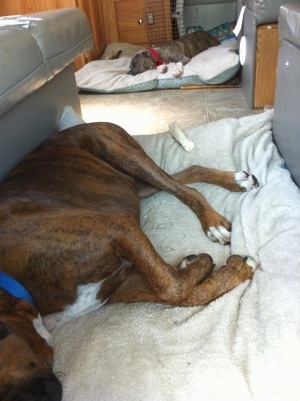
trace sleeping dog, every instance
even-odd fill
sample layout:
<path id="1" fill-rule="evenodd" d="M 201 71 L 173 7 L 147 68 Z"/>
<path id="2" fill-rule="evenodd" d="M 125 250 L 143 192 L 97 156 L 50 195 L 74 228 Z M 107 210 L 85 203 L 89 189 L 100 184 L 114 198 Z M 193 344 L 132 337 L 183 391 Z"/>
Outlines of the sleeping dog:
<path id="1" fill-rule="evenodd" d="M 174 62 L 176 64 L 173 70 L 173 76 L 176 78 L 182 75 L 183 71 L 183 65 L 189 62 L 191 58 L 211 47 L 220 45 L 219 41 L 212 36 L 208 32 L 203 31 L 199 32 L 194 32 L 183 37 L 183 38 L 162 44 L 159 46 L 140 51 L 134 55 L 131 61 L 129 74 L 134 76 L 143 72 L 157 68 L 160 73 L 164 73 L 168 70 L 166 64 Z"/>
<path id="2" fill-rule="evenodd" d="M 213 209 L 199 192 L 185 184 L 200 181 L 219 185 L 233 191 L 248 191 L 258 185 L 255 177 L 243 172 L 226 172 L 195 165 L 171 176 L 159 168 L 147 155 L 135 140 L 120 127 L 109 123 L 91 123 L 70 128 L 49 138 L 20 164 L 9 176 L 0 188 L 0 401 L 32 400 L 60 401 L 62 397 L 61 384 L 53 373 L 53 352 L 50 335 L 42 324 L 49 328 L 96 309 L 107 303 L 122 302 L 158 302 L 180 306 L 204 305 L 252 277 L 255 266 L 253 259 L 231 255 L 224 267 L 213 273 L 214 264 L 211 257 L 204 253 L 185 257 L 178 267 L 171 265 L 161 258 L 140 227 L 140 199 L 161 190 L 167 191 L 189 206 L 198 218 L 206 235 L 212 240 L 224 245 L 230 242 L 230 223 Z"/>

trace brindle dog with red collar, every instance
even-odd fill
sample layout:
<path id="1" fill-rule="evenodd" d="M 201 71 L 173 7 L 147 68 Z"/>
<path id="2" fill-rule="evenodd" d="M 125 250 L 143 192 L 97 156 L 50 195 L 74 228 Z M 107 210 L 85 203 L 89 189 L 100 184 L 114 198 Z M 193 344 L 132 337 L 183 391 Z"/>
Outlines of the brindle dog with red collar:
<path id="1" fill-rule="evenodd" d="M 177 40 L 172 41 L 144 50 L 140 51 L 134 55 L 131 61 L 130 66 L 129 74 L 134 76 L 149 70 L 155 69 L 158 67 L 163 74 L 168 69 L 161 67 L 169 63 L 180 63 L 183 65 L 189 62 L 191 58 L 211 47 L 220 45 L 219 41 L 207 32 L 203 31 L 191 33 Z M 179 77 L 183 72 L 182 68 L 176 68 L 173 72 L 174 77 Z"/>
<path id="2" fill-rule="evenodd" d="M 207 304 L 244 281 L 252 277 L 255 264 L 250 258 L 231 256 L 224 267 L 212 274 L 214 263 L 208 254 L 191 255 L 185 258 L 179 266 L 173 266 L 165 262 L 156 251 L 140 227 L 140 197 L 148 196 L 160 190 L 168 191 L 191 208 L 199 219 L 206 234 L 213 240 L 225 244 L 230 241 L 230 223 L 210 206 L 200 193 L 184 184 L 200 181 L 219 185 L 233 191 L 245 191 L 257 186 L 256 178 L 244 172 L 224 172 L 197 166 L 190 167 L 170 177 L 150 159 L 134 139 L 118 126 L 108 123 L 94 123 L 80 125 L 66 130 L 48 139 L 19 165 L 0 188 L 0 314 L 0 397 L 1 401 L 26 400 L 60 401 L 62 396 L 61 384 L 53 373 L 53 353 L 50 336 L 42 323 L 40 315 L 45 318 L 43 323 L 50 327 L 97 308 L 105 303 L 122 302 L 158 302 L 179 306 L 187 306 Z"/>

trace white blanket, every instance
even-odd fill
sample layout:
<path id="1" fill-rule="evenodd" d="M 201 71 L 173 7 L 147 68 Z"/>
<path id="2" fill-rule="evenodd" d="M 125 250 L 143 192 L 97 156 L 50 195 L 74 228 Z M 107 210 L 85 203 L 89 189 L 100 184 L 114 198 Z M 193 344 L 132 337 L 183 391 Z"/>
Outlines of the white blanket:
<path id="1" fill-rule="evenodd" d="M 254 277 L 205 307 L 177 308 L 155 304 L 110 305 L 54 330 L 55 350 L 55 369 L 64 386 L 64 401 L 220 401 L 226 399 L 233 401 L 300 401 L 299 373 L 300 369 L 300 191 L 293 183 L 272 141 L 271 126 L 272 111 L 239 119 L 225 119 L 192 129 L 187 134 L 197 145 L 190 153 L 186 152 L 167 134 L 142 137 L 138 138 L 148 153 L 166 170 L 173 172 L 195 163 L 229 170 L 244 169 L 256 174 L 261 186 L 247 193 L 231 193 L 224 189 L 203 184 L 195 185 L 219 212 L 233 222 L 232 245 L 224 247 L 210 242 L 202 232 L 198 221 L 192 212 L 173 197 L 162 192 L 142 202 L 142 226 L 161 255 L 168 261 L 177 262 L 185 255 L 197 252 L 210 252 L 219 267 L 231 253 L 250 255 L 261 264 Z"/>

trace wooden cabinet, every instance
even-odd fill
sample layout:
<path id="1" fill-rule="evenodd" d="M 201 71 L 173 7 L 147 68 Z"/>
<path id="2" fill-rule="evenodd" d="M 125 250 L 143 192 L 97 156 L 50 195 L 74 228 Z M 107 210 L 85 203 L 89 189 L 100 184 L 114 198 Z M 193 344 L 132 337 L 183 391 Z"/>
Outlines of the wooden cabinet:
<path id="1" fill-rule="evenodd" d="M 62 8 L 77 7 L 81 8 L 86 14 L 89 20 L 94 39 L 94 48 L 90 51 L 80 56 L 74 63 L 75 69 L 79 69 L 87 62 L 99 58 L 105 48 L 106 43 L 103 26 L 102 11 L 100 0 L 25 0 L 0 0 L 0 16 L 9 15 L 26 14 Z"/>
<path id="2" fill-rule="evenodd" d="M 102 6 L 103 18 L 105 22 L 104 26 L 107 43 L 121 42 L 144 45 L 146 46 L 163 42 L 168 41 L 172 39 L 171 18 L 171 11 L 170 0 L 101 0 Z"/>
<path id="3" fill-rule="evenodd" d="M 275 97 L 276 77 L 277 63 L 279 47 L 278 24 L 274 23 L 275 24 L 266 24 L 258 26 L 256 40 L 256 61 L 255 72 L 254 95 L 254 107 L 257 108 L 263 107 L 266 105 L 273 105 Z"/>
<path id="4" fill-rule="evenodd" d="M 148 42 L 147 32 L 145 28 L 144 7 L 144 1 L 130 0 L 114 0 L 117 28 L 118 34 L 118 38 L 120 42 L 140 44 L 144 44 Z"/>

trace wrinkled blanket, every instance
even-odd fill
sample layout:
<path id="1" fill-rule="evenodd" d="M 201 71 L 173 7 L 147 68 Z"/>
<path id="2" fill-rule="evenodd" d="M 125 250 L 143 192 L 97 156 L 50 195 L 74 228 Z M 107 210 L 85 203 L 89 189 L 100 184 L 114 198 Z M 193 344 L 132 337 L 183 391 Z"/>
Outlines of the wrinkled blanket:
<path id="1" fill-rule="evenodd" d="M 167 171 L 174 172 L 196 163 L 228 170 L 248 170 L 256 175 L 260 183 L 259 188 L 246 193 L 231 193 L 226 190 L 206 184 L 194 184 L 220 213 L 233 222 L 232 245 L 223 247 L 207 240 L 195 215 L 171 195 L 161 192 L 142 202 L 141 225 L 159 252 L 167 261 L 177 263 L 185 255 L 197 252 L 209 252 L 219 267 L 231 253 L 250 255 L 261 264 L 251 281 L 245 282 L 207 306 L 184 308 L 155 304 L 110 305 L 54 330 L 55 350 L 55 369 L 64 386 L 64 401 L 219 401 L 226 399 L 233 401 L 300 401 L 299 373 L 300 369 L 300 191 L 292 181 L 272 140 L 272 112 L 236 119 L 226 119 L 190 129 L 187 134 L 197 146 L 188 154 L 168 133 L 137 138 L 148 153 Z"/>

